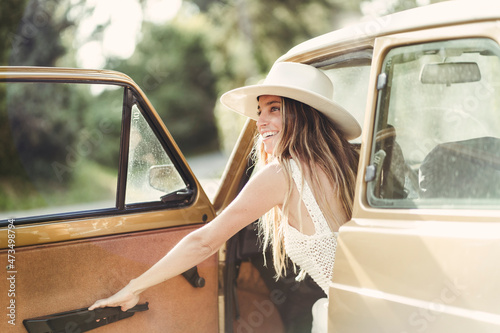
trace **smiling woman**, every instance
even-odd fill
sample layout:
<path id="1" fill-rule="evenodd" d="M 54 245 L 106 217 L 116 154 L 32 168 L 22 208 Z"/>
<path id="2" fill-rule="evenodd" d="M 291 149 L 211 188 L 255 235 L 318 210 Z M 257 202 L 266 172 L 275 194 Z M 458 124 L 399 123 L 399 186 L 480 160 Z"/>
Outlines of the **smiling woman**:
<path id="1" fill-rule="evenodd" d="M 361 129 L 355 118 L 333 100 L 333 85 L 325 74 L 313 66 L 295 63 L 277 63 L 273 67 L 263 84 L 236 89 L 228 92 L 221 98 L 222 103 L 237 112 L 257 119 L 257 128 L 261 136 L 259 147 L 263 168 L 251 178 L 231 204 L 211 222 L 187 236 L 152 267 L 109 298 L 97 300 L 89 310 L 109 306 L 121 306 L 123 310 L 131 309 L 139 300 L 139 294 L 151 287 L 172 278 L 209 257 L 214 253 L 235 234 L 264 215 L 260 225 L 264 238 L 264 251 L 269 245 L 273 253 L 273 264 L 279 278 L 285 274 L 287 256 L 303 270 L 302 279 L 308 273 L 328 297 L 337 241 L 337 231 L 342 224 L 349 220 L 352 212 L 355 177 L 359 157 L 356 148 L 347 141 L 360 136 Z M 313 332 L 326 332 L 327 314 L 324 297 L 313 309 Z"/>

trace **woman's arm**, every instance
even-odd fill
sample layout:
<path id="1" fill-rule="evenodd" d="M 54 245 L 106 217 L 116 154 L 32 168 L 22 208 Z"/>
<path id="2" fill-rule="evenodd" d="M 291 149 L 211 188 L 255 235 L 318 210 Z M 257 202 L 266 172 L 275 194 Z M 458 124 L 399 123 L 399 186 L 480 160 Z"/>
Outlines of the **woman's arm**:
<path id="1" fill-rule="evenodd" d="M 139 300 L 139 294 L 148 288 L 180 274 L 203 261 L 214 253 L 232 236 L 247 225 L 258 219 L 273 207 L 282 203 L 286 190 L 286 181 L 280 167 L 274 163 L 267 166 L 253 177 L 251 179 L 233 202 L 218 216 L 214 220 L 183 238 L 178 244 L 153 266 L 137 278 L 130 281 L 130 283 L 117 293 L 109 298 L 96 301 L 89 309 L 108 306 L 121 306 L 124 311 L 136 305 Z"/>

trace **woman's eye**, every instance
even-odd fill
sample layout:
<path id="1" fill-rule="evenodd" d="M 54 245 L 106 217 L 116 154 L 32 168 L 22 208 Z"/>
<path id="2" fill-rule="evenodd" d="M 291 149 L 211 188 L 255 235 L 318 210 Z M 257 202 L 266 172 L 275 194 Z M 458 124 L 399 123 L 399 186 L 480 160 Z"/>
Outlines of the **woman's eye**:
<path id="1" fill-rule="evenodd" d="M 272 107 L 271 110 L 272 112 L 279 111 L 280 111 L 280 108 L 278 107 Z"/>

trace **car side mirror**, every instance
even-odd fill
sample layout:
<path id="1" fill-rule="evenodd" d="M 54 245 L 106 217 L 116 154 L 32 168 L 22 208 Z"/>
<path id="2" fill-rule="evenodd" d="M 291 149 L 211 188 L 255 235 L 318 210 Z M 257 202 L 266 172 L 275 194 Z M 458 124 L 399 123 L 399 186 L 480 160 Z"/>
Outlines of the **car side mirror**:
<path id="1" fill-rule="evenodd" d="M 149 169 L 148 173 L 149 185 L 153 188 L 162 192 L 166 193 L 170 193 L 178 190 L 184 188 L 186 186 L 182 178 L 181 178 L 174 165 L 168 164 L 170 165 L 161 165 L 153 166 Z"/>

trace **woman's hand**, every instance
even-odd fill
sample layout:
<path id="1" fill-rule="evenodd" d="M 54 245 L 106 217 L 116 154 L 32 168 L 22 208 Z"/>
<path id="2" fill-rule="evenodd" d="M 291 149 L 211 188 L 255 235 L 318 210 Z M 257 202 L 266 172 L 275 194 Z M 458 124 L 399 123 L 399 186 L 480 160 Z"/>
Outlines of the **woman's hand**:
<path id="1" fill-rule="evenodd" d="M 113 307 L 120 306 L 122 311 L 125 311 L 135 306 L 139 301 L 139 295 L 132 293 L 129 286 L 126 286 L 118 292 L 109 298 L 103 299 L 97 301 L 91 306 L 87 309 L 92 310 L 96 308 L 109 307 Z"/>

